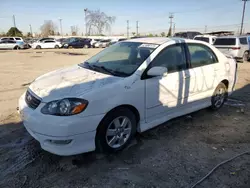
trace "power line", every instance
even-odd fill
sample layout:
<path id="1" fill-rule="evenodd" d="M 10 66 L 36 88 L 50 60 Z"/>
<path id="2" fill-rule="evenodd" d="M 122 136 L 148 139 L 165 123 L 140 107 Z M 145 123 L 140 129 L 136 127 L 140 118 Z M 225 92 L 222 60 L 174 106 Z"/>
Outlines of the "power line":
<path id="1" fill-rule="evenodd" d="M 242 22 L 244 22 L 245 10 L 246 5 L 247 1 L 250 1 L 248 0 L 241 0 L 244 2 L 243 5 L 242 19 L 241 24 L 240 35 L 242 35 L 243 27 L 244 23 Z"/>

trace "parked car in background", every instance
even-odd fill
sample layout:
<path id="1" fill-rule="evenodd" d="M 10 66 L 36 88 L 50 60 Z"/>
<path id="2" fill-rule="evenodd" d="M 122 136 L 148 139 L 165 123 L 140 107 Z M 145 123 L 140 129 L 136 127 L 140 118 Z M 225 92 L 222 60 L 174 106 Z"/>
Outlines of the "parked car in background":
<path id="1" fill-rule="evenodd" d="M 214 46 L 220 50 L 222 52 L 226 54 L 232 55 L 235 58 L 239 60 L 248 61 L 250 58 L 249 51 L 249 47 L 248 40 L 247 36 L 222 36 L 224 37 L 220 37 L 216 38 L 215 43 L 214 41 Z"/>
<path id="2" fill-rule="evenodd" d="M 195 31 L 189 31 L 185 32 L 179 32 L 174 34 L 174 37 L 186 38 L 187 39 L 192 39 L 196 36 L 198 35 L 202 35 L 202 33 Z"/>
<path id="3" fill-rule="evenodd" d="M 92 48 L 93 46 L 94 48 L 94 44 L 98 42 L 99 40 L 100 42 L 100 39 L 96 39 L 88 38 L 90 42 Z"/>
<path id="4" fill-rule="evenodd" d="M 1 39 L 0 37 L 0 41 L 3 40 L 11 40 L 19 42 L 23 41 L 22 37 L 2 37 Z"/>
<path id="5" fill-rule="evenodd" d="M 108 47 L 111 41 L 110 39 L 104 39 L 106 40 L 101 40 L 96 43 L 95 44 L 95 48 L 103 48 Z"/>
<path id="6" fill-rule="evenodd" d="M 116 152 L 125 148 L 133 138 L 137 132 L 143 132 L 176 117 L 191 113 L 198 110 L 209 107 L 214 110 L 221 108 L 228 96 L 233 92 L 236 79 L 237 65 L 235 59 L 227 57 L 212 45 L 201 41 L 158 37 L 159 38 L 141 38 L 128 40 L 112 45 L 84 62 L 80 64 L 48 73 L 39 77 L 32 82 L 27 91 L 19 98 L 19 113 L 25 127 L 29 134 L 39 141 L 43 149 L 58 155 L 72 155 L 97 150 L 105 152 Z"/>
<path id="7" fill-rule="evenodd" d="M 208 35 L 198 35 L 194 37 L 194 40 L 198 40 L 206 42 L 212 45 L 213 45 L 217 37 L 216 36 Z"/>
<path id="8" fill-rule="evenodd" d="M 39 40 L 35 42 L 32 44 L 32 48 L 37 49 L 43 49 L 56 48 L 60 48 L 62 47 L 61 43 L 55 40 L 51 39 L 45 39 L 43 40 Z"/>
<path id="9" fill-rule="evenodd" d="M 5 39 L 7 40 L 0 40 L 0 49 L 17 49 L 15 50 L 21 49 L 25 49 L 25 45 L 23 44 L 21 44 L 13 40 L 9 40 Z"/>
<path id="10" fill-rule="evenodd" d="M 65 42 L 62 47 L 65 48 L 90 48 L 91 46 L 90 40 L 89 39 L 81 38 L 77 38 L 79 39 L 72 40 L 68 42 Z"/>

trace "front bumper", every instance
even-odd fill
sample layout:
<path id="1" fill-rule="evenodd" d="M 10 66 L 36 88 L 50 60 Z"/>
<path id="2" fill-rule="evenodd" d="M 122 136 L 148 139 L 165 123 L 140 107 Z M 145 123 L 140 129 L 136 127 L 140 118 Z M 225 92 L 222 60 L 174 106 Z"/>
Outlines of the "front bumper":
<path id="1" fill-rule="evenodd" d="M 25 101 L 25 95 L 22 95 L 19 101 L 19 110 L 20 116 L 26 129 L 30 134 L 33 137 L 38 141 L 43 149 L 52 153 L 65 156 L 70 155 L 78 154 L 95 150 L 95 139 L 96 131 L 97 127 L 104 116 L 105 115 L 99 115 L 84 117 L 77 115 L 64 117 L 60 116 L 43 115 L 40 111 L 44 104 L 41 103 L 38 107 L 34 110 L 28 107 Z M 63 144 L 58 144 L 53 141 L 64 141 L 69 140 L 71 142 Z"/>

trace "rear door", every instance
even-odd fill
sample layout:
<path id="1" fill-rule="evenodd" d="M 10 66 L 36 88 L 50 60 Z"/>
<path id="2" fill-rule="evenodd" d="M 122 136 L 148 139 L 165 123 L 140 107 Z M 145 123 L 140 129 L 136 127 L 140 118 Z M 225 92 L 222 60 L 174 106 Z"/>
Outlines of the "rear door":
<path id="1" fill-rule="evenodd" d="M 56 41 L 50 40 L 45 40 L 43 46 L 43 48 L 54 48 L 56 43 L 54 42 Z"/>
<path id="2" fill-rule="evenodd" d="M 220 63 L 219 65 L 218 59 L 213 51 L 207 46 L 203 44 L 197 43 L 187 43 L 187 49 L 189 53 L 190 68 L 189 69 L 188 74 L 190 75 L 189 90 L 188 95 L 184 96 L 186 97 L 188 102 L 192 102 L 192 101 L 204 99 L 208 97 L 211 97 L 211 94 L 217 86 L 219 77 Z"/>
<path id="3" fill-rule="evenodd" d="M 243 57 L 244 52 L 249 50 L 248 41 L 247 37 L 241 37 L 240 36 L 239 41 L 241 48 L 239 53 L 240 57 Z"/>

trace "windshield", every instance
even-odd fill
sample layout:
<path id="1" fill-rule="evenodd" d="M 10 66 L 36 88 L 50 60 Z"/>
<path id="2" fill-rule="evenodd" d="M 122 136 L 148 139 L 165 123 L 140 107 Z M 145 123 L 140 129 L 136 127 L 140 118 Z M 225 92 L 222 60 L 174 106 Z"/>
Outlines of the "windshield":
<path id="1" fill-rule="evenodd" d="M 195 37 L 194 40 L 198 40 L 203 41 L 209 43 L 209 38 L 205 37 Z"/>
<path id="2" fill-rule="evenodd" d="M 217 38 L 214 43 L 214 45 L 235 45 L 236 43 L 236 38 Z"/>
<path id="3" fill-rule="evenodd" d="M 154 44 L 145 44 L 137 42 L 121 42 L 113 45 L 107 48 L 83 63 L 79 64 L 79 66 L 90 69 L 100 72 L 117 76 L 125 77 L 130 75 L 134 73 L 137 69 L 144 61 L 153 51 L 154 49 L 158 47 L 158 45 Z"/>

